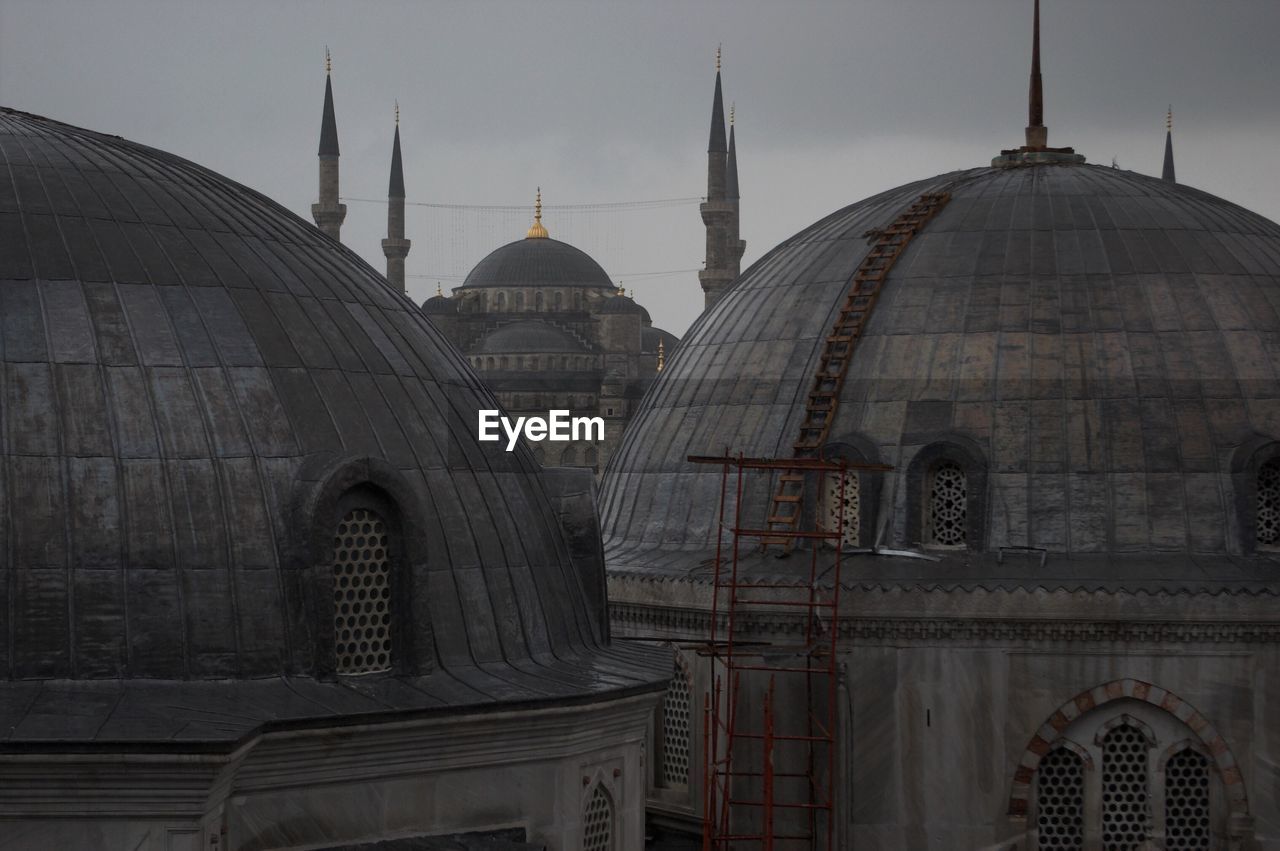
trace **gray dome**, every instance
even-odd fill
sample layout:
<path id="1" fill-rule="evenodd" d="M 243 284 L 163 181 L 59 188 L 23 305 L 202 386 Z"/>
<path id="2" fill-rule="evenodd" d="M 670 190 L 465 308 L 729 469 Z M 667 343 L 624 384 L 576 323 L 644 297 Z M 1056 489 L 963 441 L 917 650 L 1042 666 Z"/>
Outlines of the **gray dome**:
<path id="1" fill-rule="evenodd" d="M 624 295 L 619 294 L 606 299 L 596 310 L 596 314 L 637 314 L 643 316 L 647 316 L 646 310 L 632 299 Z"/>
<path id="2" fill-rule="evenodd" d="M 657 353 L 660 340 L 663 344 L 664 354 L 668 359 L 672 356 L 679 343 L 679 338 L 663 329 L 651 327 L 643 327 L 641 331 L 641 351 L 648 353 Z"/>
<path id="3" fill-rule="evenodd" d="M 530 320 L 516 322 L 504 325 L 484 337 L 473 349 L 473 353 L 483 354 L 584 352 L 584 346 L 567 331 L 543 322 Z"/>
<path id="4" fill-rule="evenodd" d="M 547 480 L 525 450 L 509 453 L 474 440 L 474 409 L 499 406 L 421 312 L 350 251 L 263 196 L 176 156 L 38 117 L 3 109 L 0 113 L 0 314 L 2 321 L 5 438 L 0 461 L 8 508 L 0 514 L 7 631 L 0 648 L 0 705 L 16 706 L 3 680 L 125 678 L 124 683 L 258 678 L 241 711 L 168 735 L 218 738 L 262 717 L 366 711 L 579 694 L 637 682 L 634 667 L 617 680 L 618 660 L 592 661 L 602 641 L 589 579 L 576 573 L 549 503 Z M 352 493 L 384 504 L 392 531 L 396 674 L 419 677 L 408 685 L 308 698 L 272 677 L 330 677 L 334 611 L 331 567 L 338 511 Z M 71 716 L 129 700 L 61 698 Z M 174 685 L 173 703 L 196 707 L 204 701 Z M 55 735 L 52 722 L 34 734 Z"/>
<path id="5" fill-rule="evenodd" d="M 613 285 L 608 276 L 599 264 L 584 252 L 566 243 L 547 238 L 526 238 L 503 246 L 493 251 L 478 263 L 466 278 L 463 287 L 565 286 L 613 289 Z"/>
<path id="6" fill-rule="evenodd" d="M 923 448 L 942 440 L 965 446 L 983 467 L 980 551 L 1019 545 L 1070 554 L 1181 553 L 1186 557 L 1249 551 L 1249 499 L 1238 474 L 1252 446 L 1280 437 L 1280 368 L 1270 353 L 1280 350 L 1280 225 L 1192 188 L 1109 168 L 1079 165 L 969 170 L 910 184 L 842 209 L 782 243 L 753 265 L 724 297 L 698 319 L 653 387 L 605 473 L 600 500 L 610 565 L 657 564 L 657 550 L 709 546 L 720 485 L 720 469 L 690 465 L 686 456 L 740 451 L 749 456 L 790 456 L 821 350 L 859 263 L 871 248 L 868 231 L 888 225 L 922 193 L 949 190 L 953 198 L 913 241 L 893 268 L 853 357 L 829 438 L 864 447 L 869 459 L 896 466 L 881 488 L 880 508 L 889 513 L 885 544 L 912 547 L 909 471 Z M 769 495 L 765 486 L 757 510 L 762 521 Z"/>
<path id="7" fill-rule="evenodd" d="M 423 312 L 430 315 L 444 315 L 457 313 L 457 302 L 449 298 L 442 295 L 436 295 L 425 300 L 422 305 Z"/>

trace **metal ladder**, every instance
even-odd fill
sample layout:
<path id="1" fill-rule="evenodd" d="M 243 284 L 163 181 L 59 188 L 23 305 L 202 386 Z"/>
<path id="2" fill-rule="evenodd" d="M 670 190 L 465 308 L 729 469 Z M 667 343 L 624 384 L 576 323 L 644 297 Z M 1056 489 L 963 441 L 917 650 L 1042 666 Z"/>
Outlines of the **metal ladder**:
<path id="1" fill-rule="evenodd" d="M 855 349 L 874 308 L 887 275 L 913 238 L 951 200 L 950 192 L 924 193 L 887 227 L 869 234 L 876 236 L 876 242 L 855 271 L 847 294 L 831 332 L 827 336 L 806 404 L 798 438 L 793 445 L 793 458 L 817 459 L 834 420 L 842 387 Z M 762 539 L 762 546 L 779 545 L 789 550 L 795 545 L 795 528 L 801 518 L 805 476 L 792 471 L 782 471 L 778 478 L 766 527 L 777 534 Z"/>

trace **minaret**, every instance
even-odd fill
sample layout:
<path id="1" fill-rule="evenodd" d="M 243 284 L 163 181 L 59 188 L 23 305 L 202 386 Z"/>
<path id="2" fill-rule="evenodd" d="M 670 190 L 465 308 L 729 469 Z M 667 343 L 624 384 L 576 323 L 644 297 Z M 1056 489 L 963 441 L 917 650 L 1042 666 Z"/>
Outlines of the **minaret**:
<path id="1" fill-rule="evenodd" d="M 405 292 L 405 259 L 410 249 L 411 241 L 404 238 L 404 226 L 405 192 L 402 163 L 399 128 L 399 109 L 397 101 L 395 108 L 395 127 L 388 194 L 388 211 L 387 238 L 382 240 L 382 249 L 387 261 L 386 277 L 391 285 L 401 292 Z"/>
<path id="2" fill-rule="evenodd" d="M 340 229 L 346 215 L 346 206 L 339 203 L 339 149 L 331 83 L 331 61 L 327 46 L 325 54 L 326 72 L 326 81 L 320 141 L 318 153 L 319 161 L 319 202 L 312 205 L 312 215 L 317 226 L 329 236 L 340 241 Z"/>
<path id="3" fill-rule="evenodd" d="M 1029 110 L 1028 125 L 1025 131 L 1026 147 L 1032 149 L 1042 149 L 1047 147 L 1047 129 L 1044 124 L 1043 94 L 1040 59 L 1040 7 L 1039 0 L 1035 0 L 1033 31 L 1033 44 L 1029 96 Z"/>
<path id="4" fill-rule="evenodd" d="M 740 239 L 740 201 L 736 150 L 735 105 L 731 103 L 729 115 L 729 137 L 727 159 L 726 194 L 727 200 L 733 209 L 728 240 L 730 268 L 735 279 L 741 272 L 741 258 L 745 250 L 745 241 Z"/>
<path id="5" fill-rule="evenodd" d="M 716 57 L 716 73 L 708 152 L 708 184 L 706 201 L 699 207 L 706 230 L 706 250 L 705 269 L 699 272 L 699 279 L 704 292 L 705 306 L 710 307 L 735 278 L 730 241 L 734 210 L 727 197 L 728 162 L 720 68 L 721 54 L 718 47 Z"/>
<path id="6" fill-rule="evenodd" d="M 1175 172 L 1171 133 L 1172 125 L 1172 109 L 1170 104 L 1167 114 L 1166 121 L 1166 141 L 1164 153 L 1162 176 L 1163 180 L 1173 183 L 1177 183 Z"/>

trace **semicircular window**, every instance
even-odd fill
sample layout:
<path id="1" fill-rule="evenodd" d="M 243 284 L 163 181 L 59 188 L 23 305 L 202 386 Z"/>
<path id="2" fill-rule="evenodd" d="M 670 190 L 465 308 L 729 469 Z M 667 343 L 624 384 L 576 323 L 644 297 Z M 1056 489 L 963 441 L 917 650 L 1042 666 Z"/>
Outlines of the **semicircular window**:
<path id="1" fill-rule="evenodd" d="M 1257 530 L 1257 546 L 1269 548 L 1280 548 L 1280 457 L 1269 461 L 1260 467 L 1257 474 L 1257 504 L 1256 508 Z"/>
<path id="2" fill-rule="evenodd" d="M 959 463 L 951 460 L 942 460 L 933 467 L 929 478 L 928 501 L 926 513 L 927 529 L 927 542 L 933 546 L 960 547 L 966 544 L 967 509 L 967 476 Z"/>
<path id="3" fill-rule="evenodd" d="M 336 671 L 340 674 L 363 674 L 389 670 L 391 666 L 391 560 L 387 524 L 381 514 L 366 508 L 357 508 L 347 512 L 338 523 L 334 543 L 334 639 Z"/>

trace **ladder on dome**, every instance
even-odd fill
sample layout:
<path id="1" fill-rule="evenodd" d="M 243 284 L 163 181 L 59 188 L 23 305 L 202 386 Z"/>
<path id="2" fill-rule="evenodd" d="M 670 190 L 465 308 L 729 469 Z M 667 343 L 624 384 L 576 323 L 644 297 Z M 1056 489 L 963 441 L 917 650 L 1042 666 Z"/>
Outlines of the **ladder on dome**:
<path id="1" fill-rule="evenodd" d="M 720 457 L 689 456 L 689 462 L 721 466 L 722 472 L 709 643 L 702 653 L 711 657 L 713 685 L 703 704 L 703 851 L 734 851 L 740 849 L 833 851 L 835 844 L 835 784 L 839 711 L 837 653 L 844 512 L 837 512 L 834 529 L 815 521 L 813 530 L 792 532 L 812 542 L 808 576 L 788 581 L 748 581 L 739 568 L 743 552 L 759 550 L 743 541 L 766 538 L 772 531 L 743 525 L 744 497 L 751 476 L 767 488 L 778 471 L 813 478 L 821 490 L 832 475 L 841 506 L 852 470 L 888 470 L 892 467 L 813 459 L 767 459 L 726 456 Z M 801 620 L 803 643 L 784 645 L 761 640 L 750 618 L 762 612 Z M 749 719 L 742 715 L 756 695 L 762 700 L 759 718 Z M 779 710 L 775 699 L 780 686 L 789 707 Z M 803 710 L 796 711 L 797 695 L 803 700 Z"/>
<path id="2" fill-rule="evenodd" d="M 835 417 L 841 390 L 854 352 L 878 299 L 886 277 L 912 239 L 951 200 L 950 192 L 924 193 L 886 228 L 868 233 L 876 237 L 875 243 L 856 269 L 834 325 L 826 338 L 805 406 L 799 437 L 793 445 L 793 457 L 797 460 L 818 458 Z M 778 477 L 767 522 L 771 534 L 762 539 L 761 546 L 779 545 L 788 551 L 795 547 L 795 530 L 801 518 L 804 493 L 804 476 L 793 471 L 782 471 Z"/>

